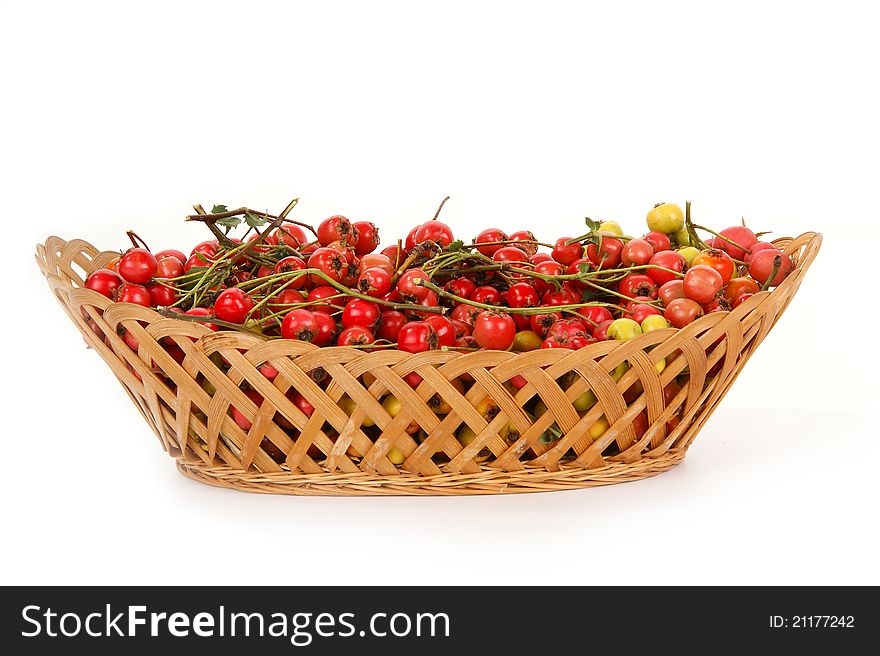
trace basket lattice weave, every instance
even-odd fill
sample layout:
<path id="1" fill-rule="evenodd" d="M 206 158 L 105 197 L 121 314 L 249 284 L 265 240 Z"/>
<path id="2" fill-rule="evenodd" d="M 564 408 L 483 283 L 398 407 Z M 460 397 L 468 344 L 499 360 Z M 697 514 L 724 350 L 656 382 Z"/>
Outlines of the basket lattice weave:
<path id="1" fill-rule="evenodd" d="M 710 313 L 681 330 L 655 330 L 627 342 L 603 341 L 579 350 L 545 349 L 524 353 L 485 351 L 464 353 L 433 351 L 414 355 L 394 350 L 367 352 L 346 347 L 319 348 L 296 340 L 269 340 L 235 331 L 213 332 L 200 324 L 170 319 L 137 305 L 117 303 L 81 286 L 86 275 L 119 255 L 100 251 L 81 239 L 68 242 L 54 236 L 37 247 L 37 260 L 54 293 L 87 342 L 111 368 L 184 475 L 209 484 L 254 492 L 306 495 L 432 495 L 487 494 L 574 489 L 635 480 L 659 474 L 677 464 L 747 361 L 793 298 L 822 241 L 818 233 L 775 241 L 796 262 L 796 269 L 774 291 L 758 293 L 730 312 Z M 287 397 L 293 387 L 316 408 L 308 418 Z M 598 402 L 585 413 L 578 413 L 571 402 L 590 389 Z M 404 410 L 392 418 L 378 400 L 391 393 L 401 401 Z M 548 410 L 537 418 L 523 409 L 537 394 Z M 489 396 L 501 410 L 489 419 L 475 408 Z M 588 430 L 603 414 L 611 427 L 594 441 Z M 242 430 L 229 414 L 232 405 L 253 422 L 249 431 Z M 428 402 L 438 394 L 452 409 L 447 415 L 437 415 Z M 632 422 L 646 410 L 649 428 L 638 440 Z M 466 447 L 455 436 L 464 423 L 477 435 Z M 161 344 L 175 342 L 186 355 L 180 365 Z M 663 389 L 676 377 L 682 388 L 667 404 Z M 541 438 L 555 421 L 563 437 L 547 443 Z M 270 382 L 257 367 L 269 362 L 280 374 Z M 405 462 L 396 466 L 387 457 L 393 446 L 405 454 Z M 470 376 L 474 382 L 464 394 L 451 381 Z M 357 404 L 350 416 L 339 406 L 344 394 Z M 138 340 L 138 351 L 131 349 L 120 334 L 127 330 Z M 414 371 L 423 378 L 415 390 L 403 378 Z M 518 374 L 528 382 L 520 389 L 504 384 Z M 258 407 L 244 391 L 250 387 L 265 399 Z M 413 437 L 406 429 L 415 420 L 423 429 Z M 623 377 L 611 375 L 624 361 L 629 366 Z M 89 327 L 89 316 L 105 335 L 103 339 Z M 655 365 L 663 358 L 668 363 L 661 373 Z M 323 388 L 315 382 L 320 377 L 330 381 Z"/>

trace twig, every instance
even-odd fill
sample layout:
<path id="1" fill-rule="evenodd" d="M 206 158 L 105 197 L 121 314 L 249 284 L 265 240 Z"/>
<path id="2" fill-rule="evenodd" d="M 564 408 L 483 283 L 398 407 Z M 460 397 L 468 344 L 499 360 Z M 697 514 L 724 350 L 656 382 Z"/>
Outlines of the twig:
<path id="1" fill-rule="evenodd" d="M 250 214 L 264 217 L 270 219 L 275 219 L 279 217 L 264 212 L 253 210 L 245 207 L 241 207 L 234 210 L 230 210 L 218 213 L 198 213 L 194 215 L 187 215 L 185 221 L 196 221 L 209 222 L 232 217 L 244 214 Z"/>
<path id="2" fill-rule="evenodd" d="M 130 229 L 126 233 L 126 234 L 135 248 L 143 247 L 145 250 L 150 251 L 149 247 L 147 245 L 144 240 L 137 235 L 134 231 Z"/>
<path id="3" fill-rule="evenodd" d="M 280 218 L 284 219 L 294 208 L 299 202 L 299 198 L 297 197 L 290 201 L 286 207 L 282 211 L 279 215 Z"/>
<path id="4" fill-rule="evenodd" d="M 432 220 L 437 220 L 439 215 L 445 204 L 450 198 L 450 196 L 446 196 L 441 202 Z"/>
<path id="5" fill-rule="evenodd" d="M 165 317 L 185 321 L 201 323 L 210 323 L 239 331 L 249 332 L 265 339 L 266 337 L 263 333 L 251 329 L 241 324 L 237 324 L 224 321 L 218 319 L 214 316 L 192 315 L 176 312 L 163 308 L 153 308 L 156 312 Z"/>
<path id="6" fill-rule="evenodd" d="M 235 248 L 237 245 L 225 234 L 217 227 L 215 223 L 218 217 L 207 213 L 199 203 L 193 206 L 197 214 L 193 215 L 188 215 L 185 220 L 203 221 L 218 241 L 228 248 Z M 233 214 L 229 216 L 235 216 Z"/>

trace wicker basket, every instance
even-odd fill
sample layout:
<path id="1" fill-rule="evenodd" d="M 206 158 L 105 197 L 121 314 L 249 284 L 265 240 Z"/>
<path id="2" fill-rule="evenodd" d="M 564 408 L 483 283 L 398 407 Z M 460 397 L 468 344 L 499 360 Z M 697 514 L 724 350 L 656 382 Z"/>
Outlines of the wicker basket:
<path id="1" fill-rule="evenodd" d="M 809 233 L 775 241 L 796 263 L 796 268 L 775 291 L 758 293 L 731 312 L 710 313 L 681 330 L 655 330 L 627 342 L 603 341 L 576 351 L 550 349 L 518 354 L 496 351 L 462 353 L 433 351 L 415 355 L 393 350 L 367 352 L 345 347 L 320 348 L 293 340 L 268 340 L 238 331 L 214 332 L 198 324 L 165 318 L 151 310 L 133 304 L 117 304 L 81 286 L 86 274 L 108 263 L 119 253 L 101 252 L 82 240 L 67 242 L 54 236 L 37 247 L 37 261 L 56 296 L 87 342 L 111 368 L 184 475 L 209 484 L 253 492 L 305 495 L 462 495 L 564 490 L 636 480 L 664 472 L 678 463 L 746 362 L 792 299 L 821 244 L 820 234 Z M 316 408 L 309 418 L 286 396 L 293 387 Z M 579 414 L 571 402 L 590 389 L 598 400 L 591 409 Z M 402 402 L 403 410 L 392 418 L 378 400 L 390 393 Z M 242 430 L 229 414 L 231 404 L 253 422 L 249 431 Z M 638 440 L 631 424 L 645 410 L 650 428 Z M 603 415 L 611 426 L 594 441 L 589 430 Z M 466 447 L 455 436 L 464 423 L 477 435 Z M 486 396 L 500 409 L 494 417 L 476 410 Z M 675 378 L 682 387 L 673 399 L 664 400 L 664 388 Z M 163 346 L 171 339 L 185 353 L 181 364 Z M 271 383 L 257 367 L 269 362 L 279 373 Z M 539 416 L 526 411 L 538 396 L 548 410 Z M 430 403 L 441 397 L 452 410 L 439 416 Z M 406 458 L 398 467 L 387 458 L 393 446 L 397 448 Z M 139 343 L 135 352 L 118 333 L 128 329 Z M 563 436 L 547 443 L 543 437 L 554 422 Z M 414 390 L 403 379 L 413 371 L 424 379 Z M 258 407 L 244 392 L 249 386 L 265 399 Z M 354 401 L 350 416 L 338 404 L 344 394 Z M 519 374 L 527 383 L 519 389 L 505 383 Z M 464 378 L 473 382 L 465 392 L 451 382 Z M 414 421 L 422 428 L 415 437 L 406 432 Z M 90 316 L 105 337 L 98 336 L 85 318 Z M 655 365 L 663 358 L 668 363 L 661 373 Z M 319 375 L 330 382 L 322 387 L 314 381 Z"/>

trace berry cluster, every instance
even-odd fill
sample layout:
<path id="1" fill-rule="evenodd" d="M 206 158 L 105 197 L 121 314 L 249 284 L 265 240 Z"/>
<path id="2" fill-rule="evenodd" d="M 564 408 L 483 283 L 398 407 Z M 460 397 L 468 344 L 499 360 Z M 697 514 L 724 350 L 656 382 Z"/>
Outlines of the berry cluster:
<path id="1" fill-rule="evenodd" d="M 435 218 L 414 227 L 405 238 L 379 251 L 379 231 L 375 223 L 331 216 L 315 228 L 286 218 L 295 201 L 277 216 L 242 208 L 231 211 L 220 205 L 187 218 L 205 223 L 216 237 L 195 246 L 187 255 L 175 249 L 152 253 L 130 232 L 134 245 L 108 268 L 91 272 L 84 285 L 114 300 L 158 308 L 164 315 L 202 322 L 214 329 L 237 329 L 260 333 L 268 338 L 298 339 L 322 346 L 335 345 L 374 349 L 395 348 L 414 353 L 434 349 L 491 349 L 525 351 L 541 348 L 579 349 L 600 339 L 629 339 L 645 331 L 669 327 L 682 328 L 705 313 L 732 309 L 760 290 L 778 285 L 792 269 L 791 259 L 742 224 L 715 233 L 692 223 L 677 204 L 661 203 L 647 213 L 648 232 L 640 237 L 625 236 L 618 223 L 586 220 L 588 231 L 579 237 L 561 237 L 550 243 L 540 242 L 530 230 L 507 233 L 495 227 L 480 231 L 469 243 L 456 240 L 449 226 Z M 242 240 L 230 235 L 231 229 L 244 223 L 249 229 Z M 698 229 L 715 235 L 703 242 Z"/>

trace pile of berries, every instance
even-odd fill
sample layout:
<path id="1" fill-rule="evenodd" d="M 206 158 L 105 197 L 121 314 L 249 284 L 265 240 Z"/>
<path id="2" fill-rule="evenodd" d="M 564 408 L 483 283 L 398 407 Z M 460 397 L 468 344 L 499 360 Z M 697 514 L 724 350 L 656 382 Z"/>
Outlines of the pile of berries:
<path id="1" fill-rule="evenodd" d="M 586 233 L 541 243 L 529 229 L 508 233 L 498 228 L 484 229 L 467 241 L 457 240 L 450 227 L 435 217 L 414 227 L 406 237 L 380 250 L 379 230 L 374 223 L 332 216 L 314 227 L 286 218 L 295 201 L 277 215 L 216 205 L 209 214 L 199 206 L 187 220 L 204 222 L 215 238 L 196 245 L 188 254 L 177 250 L 150 251 L 134 233 L 128 233 L 134 245 L 107 268 L 91 272 L 84 286 L 113 300 L 155 308 L 166 316 L 203 323 L 214 330 L 244 330 L 272 338 L 305 340 L 319 346 L 344 346 L 368 349 L 397 348 L 414 354 L 432 349 L 463 350 L 490 349 L 528 351 L 540 348 L 578 349 L 603 339 L 629 339 L 649 330 L 688 325 L 703 314 L 733 309 L 752 295 L 780 284 L 793 268 L 790 258 L 743 224 L 715 232 L 693 223 L 687 211 L 672 203 L 660 203 L 647 213 L 647 233 L 628 237 L 616 222 L 586 220 Z M 238 226 L 247 228 L 241 239 L 231 235 Z"/>

